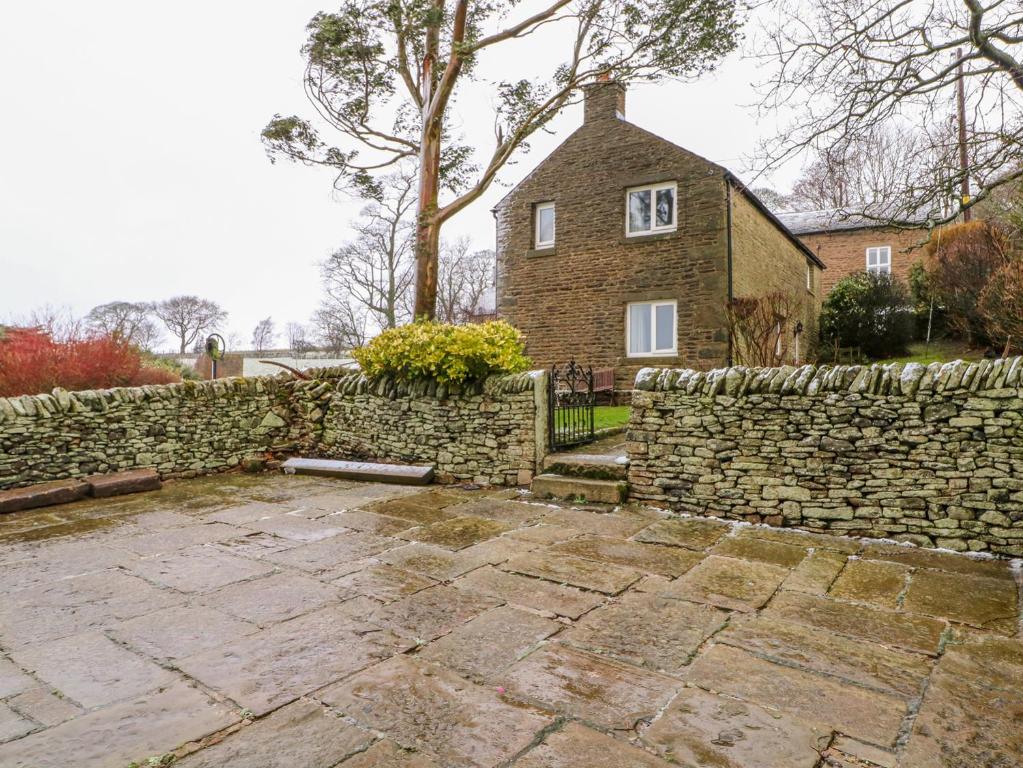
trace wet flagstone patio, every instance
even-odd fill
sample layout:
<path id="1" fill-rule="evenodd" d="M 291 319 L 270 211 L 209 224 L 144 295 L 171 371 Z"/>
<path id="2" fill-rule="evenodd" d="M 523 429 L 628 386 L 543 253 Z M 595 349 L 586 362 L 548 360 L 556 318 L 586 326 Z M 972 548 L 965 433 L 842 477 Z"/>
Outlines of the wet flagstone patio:
<path id="1" fill-rule="evenodd" d="M 224 476 L 172 483 L 157 493 L 0 517 L 0 767 L 124 767 L 159 757 L 183 768 L 433 768 L 453 766 L 640 768 L 672 765 L 757 768 L 836 766 L 1006 768 L 1023 765 L 1023 668 L 1018 573 L 1007 563 L 897 546 L 670 516 L 650 508 L 586 509 L 532 502 L 515 491 L 412 489 L 280 476 Z"/>

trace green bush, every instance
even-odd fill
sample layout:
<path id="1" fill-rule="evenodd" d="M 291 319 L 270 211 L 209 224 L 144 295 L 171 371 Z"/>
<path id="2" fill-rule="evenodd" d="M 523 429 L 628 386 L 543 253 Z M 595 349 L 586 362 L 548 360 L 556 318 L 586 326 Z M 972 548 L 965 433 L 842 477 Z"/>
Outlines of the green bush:
<path id="1" fill-rule="evenodd" d="M 828 295 L 823 304 L 820 317 L 821 339 L 824 345 L 835 347 L 859 347 L 868 357 L 883 358 L 905 354 L 914 334 L 914 321 L 909 293 L 905 285 L 889 276 L 864 272 L 841 279 Z"/>
<path id="2" fill-rule="evenodd" d="M 352 353 L 366 375 L 373 377 L 388 375 L 404 381 L 427 379 L 446 384 L 480 380 L 490 375 L 519 373 L 530 367 L 519 331 L 504 321 L 499 321 L 458 326 L 436 322 L 419 321 L 414 323 L 385 331 Z"/>

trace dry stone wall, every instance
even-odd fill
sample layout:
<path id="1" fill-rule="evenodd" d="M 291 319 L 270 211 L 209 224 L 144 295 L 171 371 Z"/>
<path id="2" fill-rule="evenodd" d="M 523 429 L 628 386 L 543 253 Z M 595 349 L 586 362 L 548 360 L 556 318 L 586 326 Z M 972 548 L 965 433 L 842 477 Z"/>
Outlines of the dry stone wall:
<path id="1" fill-rule="evenodd" d="M 546 391 L 540 374 L 496 378 L 462 391 L 423 385 L 410 388 L 387 380 L 372 382 L 343 368 L 309 370 L 311 381 L 284 375 L 78 392 L 56 390 L 51 394 L 0 399 L 0 490 L 48 481 L 139 468 L 156 468 L 163 477 L 189 476 L 228 470 L 247 457 L 269 453 L 435 463 L 443 478 L 493 483 L 529 482 L 545 431 L 539 420 L 546 411 L 537 397 Z"/>
<path id="2" fill-rule="evenodd" d="M 829 532 L 906 540 L 922 545 L 1023 556 L 1023 357 L 973 363 L 890 365 L 756 369 L 737 367 L 706 372 L 672 369 L 643 369 L 637 378 L 629 429 L 630 489 L 632 497 L 662 503 L 680 511 Z"/>
<path id="3" fill-rule="evenodd" d="M 543 371 L 489 379 L 484 382 L 453 389 L 431 382 L 406 384 L 387 379 L 372 381 L 357 373 L 339 381 L 329 405 L 319 450 L 322 455 L 434 464 L 442 480 L 470 481 L 483 484 L 528 484 L 545 449 L 546 385 Z"/>

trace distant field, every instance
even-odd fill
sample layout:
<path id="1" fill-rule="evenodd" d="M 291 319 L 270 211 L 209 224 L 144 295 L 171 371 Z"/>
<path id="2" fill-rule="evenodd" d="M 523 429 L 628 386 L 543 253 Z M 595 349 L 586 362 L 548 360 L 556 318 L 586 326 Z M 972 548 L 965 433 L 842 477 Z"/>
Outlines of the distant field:
<path id="1" fill-rule="evenodd" d="M 933 341 L 929 346 L 923 343 L 912 344 L 909 349 L 910 355 L 874 361 L 878 363 L 905 363 L 914 362 L 924 364 L 935 362 L 947 362 L 959 359 L 970 361 L 980 360 L 983 356 L 983 350 L 969 348 L 962 341 L 944 340 Z"/>

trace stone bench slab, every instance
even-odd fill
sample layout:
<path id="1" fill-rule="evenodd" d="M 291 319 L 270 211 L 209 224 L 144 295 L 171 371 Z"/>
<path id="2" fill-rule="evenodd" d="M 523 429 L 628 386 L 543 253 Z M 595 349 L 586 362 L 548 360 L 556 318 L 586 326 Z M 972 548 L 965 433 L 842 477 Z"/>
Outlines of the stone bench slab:
<path id="1" fill-rule="evenodd" d="M 434 476 L 434 467 L 428 466 L 398 465 L 362 462 L 303 458 L 290 458 L 281 466 L 286 473 L 290 473 L 320 476 L 351 480 L 380 482 L 405 485 L 425 485 L 431 482 Z"/>
<path id="2" fill-rule="evenodd" d="M 139 469 L 115 473 L 89 476 L 86 480 L 90 487 L 89 494 L 97 498 L 103 498 L 120 495 L 154 490 L 158 490 L 163 486 L 159 475 L 154 469 Z"/>
<path id="3" fill-rule="evenodd" d="M 89 485 L 81 480 L 71 479 L 48 482 L 4 491 L 0 491 L 0 513 L 6 513 L 71 502 L 84 498 L 88 493 Z"/>

